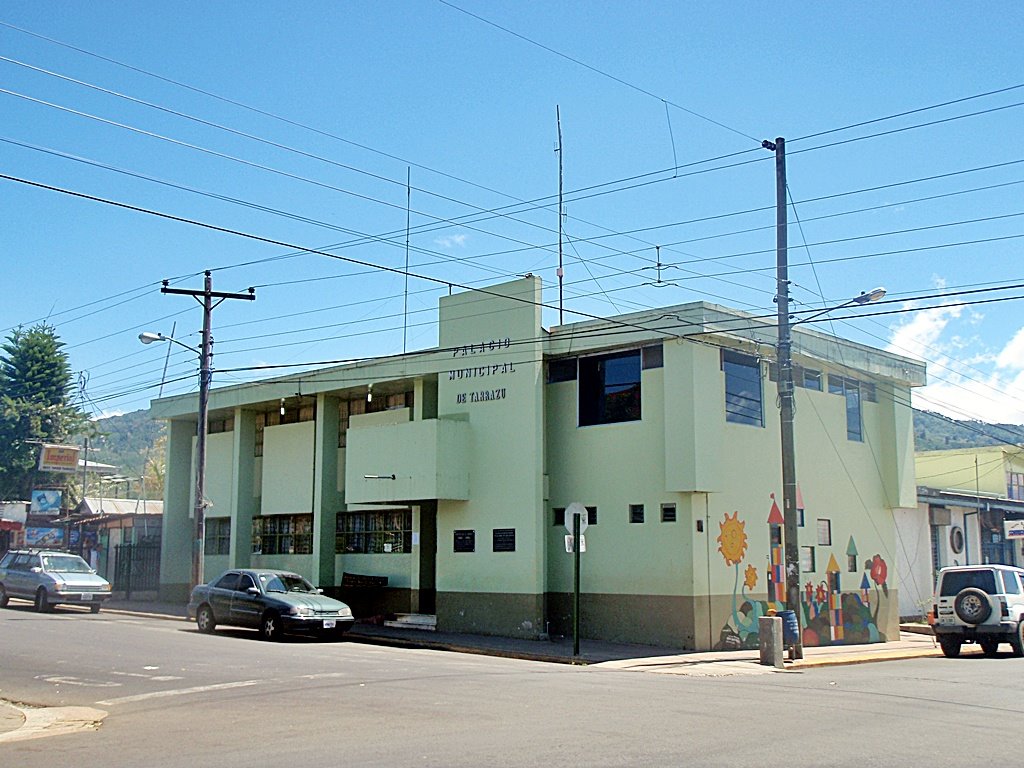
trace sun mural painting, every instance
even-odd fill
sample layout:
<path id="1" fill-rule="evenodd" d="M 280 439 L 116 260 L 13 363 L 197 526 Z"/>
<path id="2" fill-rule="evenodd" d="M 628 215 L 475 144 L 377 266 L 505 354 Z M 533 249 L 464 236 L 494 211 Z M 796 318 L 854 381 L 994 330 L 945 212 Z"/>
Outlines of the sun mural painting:
<path id="1" fill-rule="evenodd" d="M 757 584 L 758 576 L 756 568 L 750 564 L 745 568 L 742 588 L 740 584 L 740 566 L 744 559 L 748 546 L 748 539 L 745 529 L 745 521 L 739 520 L 737 511 L 730 515 L 725 513 L 723 521 L 719 523 L 720 532 L 717 538 L 718 548 L 728 566 L 733 566 L 735 570 L 735 580 L 732 598 L 731 624 L 727 621 L 721 631 L 718 648 L 737 649 L 757 644 L 758 620 L 764 613 L 764 607 L 762 603 L 747 597 L 746 590 L 752 590 Z M 744 598 L 741 604 L 738 599 L 738 594 Z"/>
<path id="2" fill-rule="evenodd" d="M 885 641 L 885 636 L 878 627 L 881 603 L 889 598 L 887 562 L 878 554 L 863 561 L 863 574 L 859 584 L 848 584 L 844 590 L 841 583 L 843 576 L 834 553 L 822 549 L 820 556 L 826 558 L 825 579 L 805 583 L 799 607 L 804 644 L 808 646 Z M 739 517 L 739 510 L 725 514 L 719 523 L 718 550 L 726 565 L 735 571 L 730 612 L 723 623 L 716 649 L 737 649 L 758 647 L 759 619 L 771 611 L 785 609 L 784 578 L 781 530 L 783 518 L 773 495 L 769 494 L 772 502 L 768 520 L 769 542 L 766 595 L 754 596 L 759 582 L 759 569 L 749 561 L 744 567 L 750 545 L 746 522 Z M 851 535 L 846 551 L 848 562 L 856 562 L 858 551 Z M 759 559 L 756 547 L 750 559 Z"/>

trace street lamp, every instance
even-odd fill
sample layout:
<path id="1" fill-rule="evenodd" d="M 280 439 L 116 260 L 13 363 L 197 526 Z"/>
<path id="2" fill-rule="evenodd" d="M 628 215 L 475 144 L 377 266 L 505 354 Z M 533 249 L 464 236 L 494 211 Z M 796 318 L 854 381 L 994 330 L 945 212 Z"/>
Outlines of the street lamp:
<path id="1" fill-rule="evenodd" d="M 171 337 L 160 333 L 146 332 L 140 333 L 138 339 L 144 344 L 164 341 L 178 345 L 199 355 L 199 403 L 195 468 L 194 535 L 192 558 L 192 575 L 190 588 L 203 582 L 204 556 L 205 469 L 208 427 L 208 411 L 210 383 L 212 374 L 212 356 L 209 329 L 204 327 L 202 348 L 198 349 Z"/>
<path id="2" fill-rule="evenodd" d="M 803 658 L 802 630 L 800 604 L 798 524 L 797 515 L 797 486 L 795 464 L 794 411 L 794 387 L 792 365 L 792 346 L 791 327 L 848 306 L 862 305 L 880 300 L 887 292 L 881 287 L 865 292 L 843 303 L 820 310 L 805 318 L 791 322 L 788 310 L 788 281 L 783 264 L 780 270 L 780 290 L 777 298 L 779 309 L 777 354 L 783 487 L 783 506 L 786 585 L 786 608 L 796 612 L 797 635 L 792 647 L 793 658 Z"/>

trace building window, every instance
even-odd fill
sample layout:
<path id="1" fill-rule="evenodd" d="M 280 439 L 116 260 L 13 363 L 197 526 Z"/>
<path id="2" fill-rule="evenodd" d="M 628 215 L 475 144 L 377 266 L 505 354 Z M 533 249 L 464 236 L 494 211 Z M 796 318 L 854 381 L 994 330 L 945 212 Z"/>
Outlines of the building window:
<path id="1" fill-rule="evenodd" d="M 411 552 L 412 544 L 412 513 L 410 509 L 339 513 L 336 520 L 335 553 L 356 554 L 398 554 Z"/>
<path id="2" fill-rule="evenodd" d="M 264 449 L 264 438 L 266 419 L 266 413 L 257 413 L 255 421 L 255 430 L 254 453 L 254 457 L 262 457 Z"/>
<path id="3" fill-rule="evenodd" d="M 817 391 L 822 391 L 822 382 L 821 371 L 810 369 L 801 369 L 802 375 L 797 382 L 798 386 Z"/>
<path id="4" fill-rule="evenodd" d="M 629 507 L 629 523 L 634 524 L 641 524 L 645 522 L 644 505 L 642 504 L 631 504 Z"/>
<path id="5" fill-rule="evenodd" d="M 646 370 L 650 369 L 661 368 L 664 366 L 663 344 L 649 345 L 642 348 L 642 369 Z"/>
<path id="6" fill-rule="evenodd" d="M 676 504 L 661 504 L 661 521 L 666 523 L 670 522 L 673 523 L 677 521 Z"/>
<path id="7" fill-rule="evenodd" d="M 220 419 L 212 419 L 208 421 L 208 434 L 214 434 L 234 431 L 234 417 L 232 416 Z"/>
<path id="8" fill-rule="evenodd" d="M 1024 473 L 1020 472 L 1007 472 L 1008 498 L 1016 500 L 1024 500 Z"/>
<path id="9" fill-rule="evenodd" d="M 626 352 L 601 356 L 583 358 L 579 359 L 579 425 L 584 426 L 639 420 L 641 416 L 641 355 L 639 349 Z"/>
<path id="10" fill-rule="evenodd" d="M 299 515 L 277 515 L 252 517 L 252 554 L 272 555 L 312 554 L 312 514 L 301 514 Z"/>
<path id="11" fill-rule="evenodd" d="M 492 552 L 514 552 L 516 548 L 516 528 L 501 528 L 492 530 Z"/>
<path id="12" fill-rule="evenodd" d="M 812 546 L 804 546 L 800 548 L 800 571 L 810 573 L 815 571 L 815 548 Z"/>
<path id="13" fill-rule="evenodd" d="M 205 539 L 204 550 L 204 555 L 226 555 L 230 553 L 230 518 L 206 518 L 204 538 Z"/>
<path id="14" fill-rule="evenodd" d="M 722 350 L 721 363 L 725 376 L 725 401 L 726 421 L 731 422 L 759 426 L 763 426 L 761 369 L 759 360 L 755 357 L 728 350 Z"/>
<path id="15" fill-rule="evenodd" d="M 547 369 L 547 383 L 552 384 L 577 380 L 577 358 L 563 358 L 549 361 Z"/>
<path id="16" fill-rule="evenodd" d="M 818 519 L 817 524 L 817 542 L 819 546 L 831 546 L 832 542 L 831 533 L 831 523 L 829 519 Z"/>
<path id="17" fill-rule="evenodd" d="M 565 512 L 566 508 L 563 507 L 553 508 L 553 526 L 565 526 Z M 588 525 L 597 525 L 597 507 L 586 506 L 587 514 L 587 521 Z"/>
<path id="18" fill-rule="evenodd" d="M 862 441 L 863 437 L 861 413 L 861 384 L 856 380 L 834 375 L 828 375 L 828 381 L 829 393 L 845 397 L 847 428 L 847 436 L 849 440 Z"/>

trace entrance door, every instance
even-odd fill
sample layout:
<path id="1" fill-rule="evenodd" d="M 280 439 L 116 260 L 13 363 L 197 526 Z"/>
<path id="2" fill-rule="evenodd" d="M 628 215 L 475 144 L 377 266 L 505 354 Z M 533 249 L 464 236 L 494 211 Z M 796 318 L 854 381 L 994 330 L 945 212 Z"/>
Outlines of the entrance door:
<path id="1" fill-rule="evenodd" d="M 437 541 L 437 501 L 426 501 L 420 505 L 419 581 L 418 613 L 431 615 L 436 614 L 436 563 Z"/>

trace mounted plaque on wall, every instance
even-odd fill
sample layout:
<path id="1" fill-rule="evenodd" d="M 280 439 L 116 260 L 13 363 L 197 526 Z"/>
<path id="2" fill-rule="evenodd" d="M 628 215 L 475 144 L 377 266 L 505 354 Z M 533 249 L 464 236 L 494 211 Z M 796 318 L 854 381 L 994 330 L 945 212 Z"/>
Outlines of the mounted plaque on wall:
<path id="1" fill-rule="evenodd" d="M 493 552 L 514 552 L 516 548 L 515 537 L 515 528 L 508 528 L 506 529 L 493 529 Z"/>
<path id="2" fill-rule="evenodd" d="M 454 552 L 475 552 L 475 530 L 454 530 Z"/>

